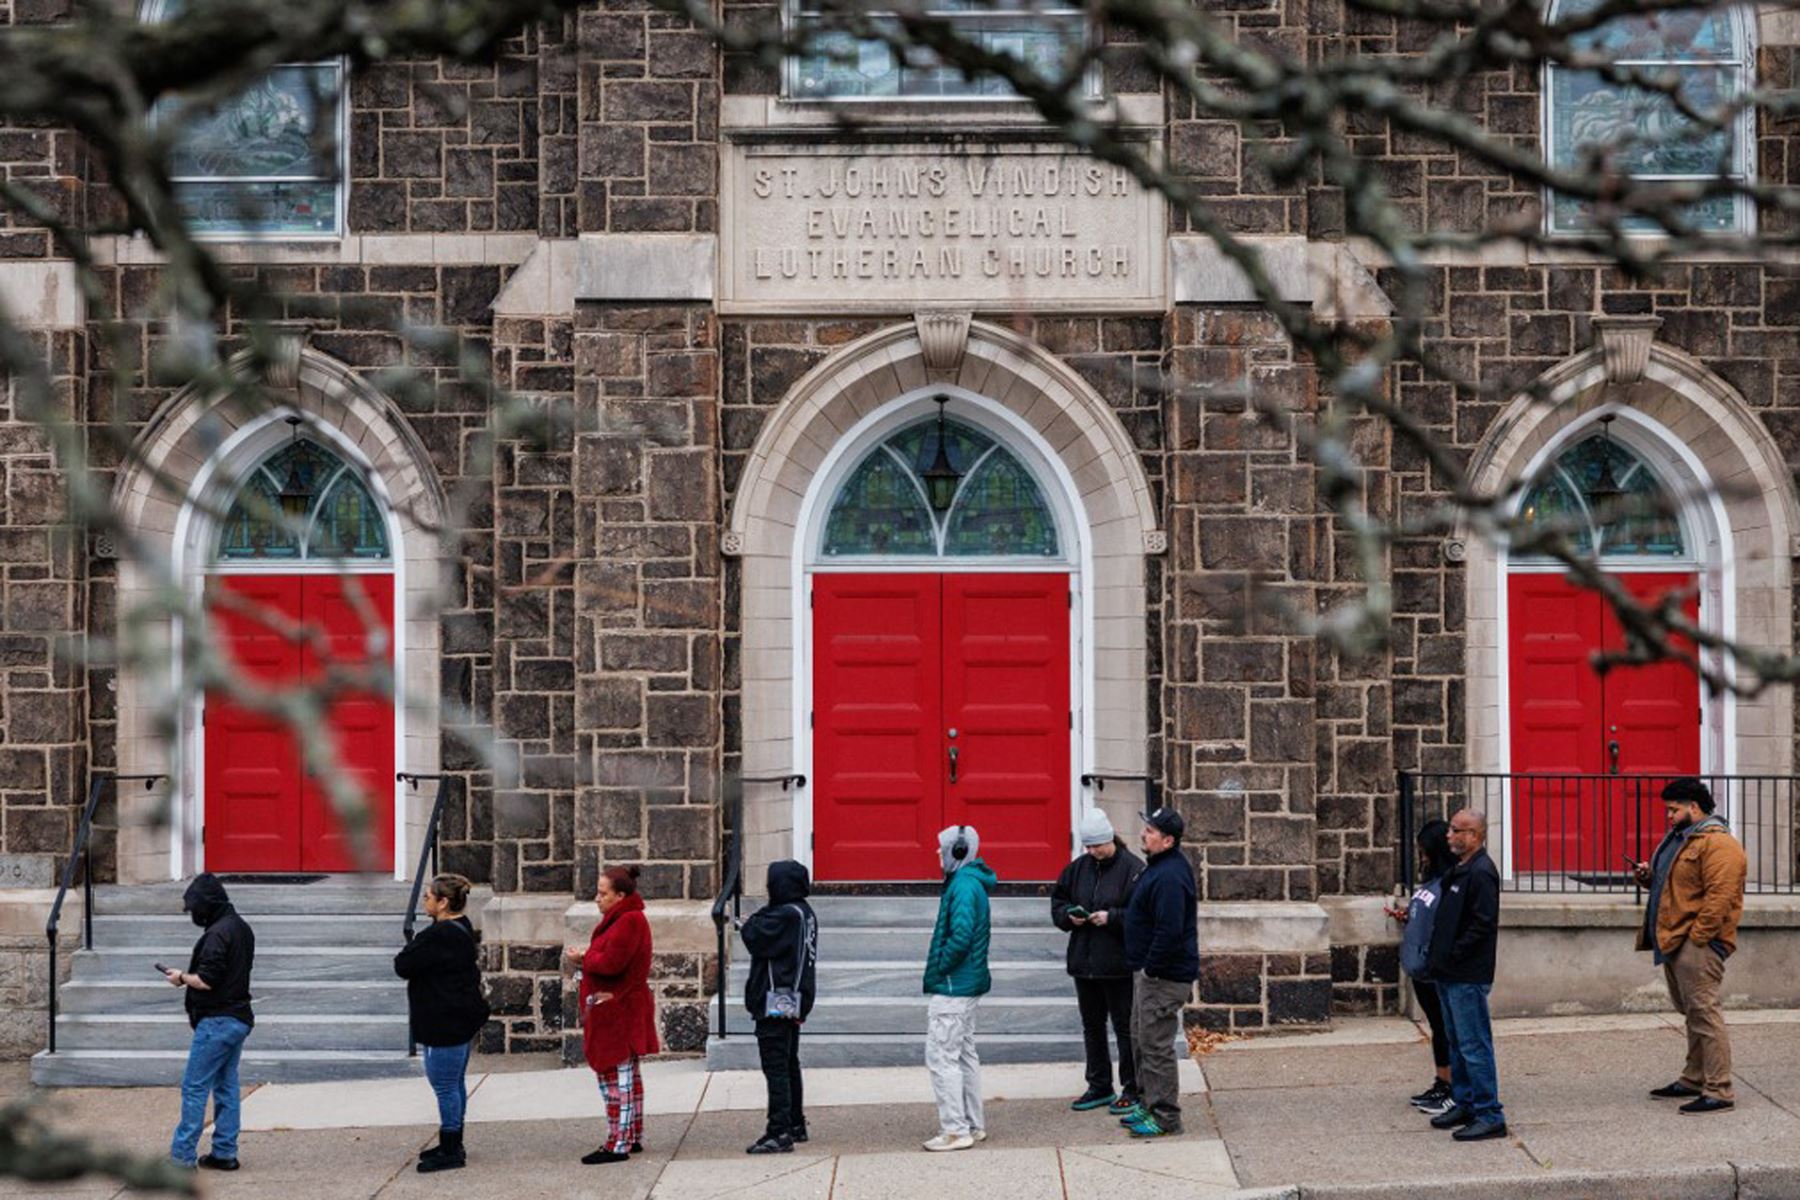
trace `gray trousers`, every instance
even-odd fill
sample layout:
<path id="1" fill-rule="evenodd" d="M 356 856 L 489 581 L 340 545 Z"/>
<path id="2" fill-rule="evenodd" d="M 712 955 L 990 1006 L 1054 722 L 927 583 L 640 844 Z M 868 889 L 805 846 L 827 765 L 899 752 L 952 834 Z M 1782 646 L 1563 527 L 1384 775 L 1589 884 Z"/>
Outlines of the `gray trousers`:
<path id="1" fill-rule="evenodd" d="M 952 997 L 934 994 L 928 1000 L 928 1021 L 925 1056 L 937 1105 L 941 1133 L 966 1134 L 985 1127 L 981 1092 L 980 1063 L 976 1045 L 976 1019 L 979 997 Z"/>
<path id="2" fill-rule="evenodd" d="M 1175 1041 L 1179 1030 L 1181 1010 L 1192 994 L 1192 985 L 1153 978 L 1140 971 L 1134 975 L 1131 1029 L 1136 1069 L 1136 1079 L 1142 1104 L 1164 1128 L 1172 1131 L 1181 1129 L 1178 1063 Z"/>

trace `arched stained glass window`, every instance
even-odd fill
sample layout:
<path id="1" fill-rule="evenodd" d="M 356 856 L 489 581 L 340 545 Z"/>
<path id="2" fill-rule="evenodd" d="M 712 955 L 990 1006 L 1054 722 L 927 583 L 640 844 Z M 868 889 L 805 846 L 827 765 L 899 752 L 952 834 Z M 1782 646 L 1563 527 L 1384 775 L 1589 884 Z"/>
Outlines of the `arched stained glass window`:
<path id="1" fill-rule="evenodd" d="M 227 561 L 332 559 L 385 560 L 390 556 L 384 514 L 358 473 L 329 450 L 311 440 L 301 439 L 287 443 L 256 466 L 240 485 L 220 533 L 216 558 Z M 283 515 L 284 499 L 304 511 L 292 516 Z"/>
<path id="2" fill-rule="evenodd" d="M 1733 114 L 1730 107 L 1751 85 L 1750 21 L 1743 10 L 1724 7 L 1622 15 L 1569 38 L 1572 50 L 1596 57 L 1655 86 L 1640 87 L 1605 79 L 1599 71 L 1550 63 L 1546 78 L 1548 160 L 1555 168 L 1585 172 L 1600 153 L 1605 169 L 1645 181 L 1743 180 L 1749 175 L 1753 110 Z M 1723 194 L 1703 198 L 1686 209 L 1685 220 L 1697 232 L 1733 232 L 1749 228 L 1750 202 L 1742 196 Z M 1578 233 L 1593 227 L 1593 214 L 1587 201 L 1553 192 L 1549 198 L 1549 226 L 1552 233 Z M 1556 0 L 1551 16 L 1560 22 L 1596 10 L 1604 0 Z M 1641 218 L 1622 222 L 1627 231 L 1660 232 L 1660 226 Z M 1701 124 L 1682 112 L 1680 104 L 1718 119 Z"/>
<path id="3" fill-rule="evenodd" d="M 944 454 L 956 477 L 949 504 L 939 511 L 933 509 L 927 475 L 938 455 L 940 424 L 933 418 L 907 426 L 871 450 L 851 473 L 835 497 L 825 523 L 822 551 L 826 558 L 848 556 L 1058 557 L 1060 544 L 1054 517 L 1034 477 L 1010 451 L 979 430 L 949 418 L 941 424 Z"/>
<path id="4" fill-rule="evenodd" d="M 1627 556 L 1681 558 L 1687 553 L 1675 498 L 1643 459 L 1618 440 L 1597 433 L 1564 450 L 1536 479 L 1526 493 L 1520 514 L 1528 524 L 1552 524 L 1566 531 L 1578 551 L 1600 558 Z"/>

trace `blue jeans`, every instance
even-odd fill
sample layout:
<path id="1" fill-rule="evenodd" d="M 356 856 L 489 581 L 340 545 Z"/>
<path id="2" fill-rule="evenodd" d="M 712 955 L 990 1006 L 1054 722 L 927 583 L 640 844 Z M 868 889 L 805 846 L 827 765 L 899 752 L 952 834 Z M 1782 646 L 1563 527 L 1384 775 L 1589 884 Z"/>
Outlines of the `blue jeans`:
<path id="1" fill-rule="evenodd" d="M 208 1095 L 212 1097 L 215 1117 L 210 1154 L 219 1159 L 236 1160 L 240 1119 L 239 1068 L 244 1043 L 252 1028 L 236 1018 L 222 1016 L 202 1018 L 194 1029 L 181 1087 L 182 1103 L 180 1121 L 172 1139 L 170 1154 L 175 1163 L 192 1166 L 197 1160 L 199 1139 L 205 1122 Z"/>
<path id="2" fill-rule="evenodd" d="M 1497 1069 L 1488 1003 L 1491 985 L 1450 982 L 1438 982 L 1437 986 L 1451 1052 L 1451 1087 L 1455 1103 L 1478 1119 L 1504 1125 L 1505 1117 L 1498 1095 Z"/>
<path id="3" fill-rule="evenodd" d="M 467 1102 L 466 1069 L 472 1051 L 473 1041 L 461 1045 L 440 1047 L 424 1046 L 422 1050 L 426 1077 L 436 1096 L 440 1115 L 440 1128 L 449 1131 L 460 1131 L 463 1127 Z"/>

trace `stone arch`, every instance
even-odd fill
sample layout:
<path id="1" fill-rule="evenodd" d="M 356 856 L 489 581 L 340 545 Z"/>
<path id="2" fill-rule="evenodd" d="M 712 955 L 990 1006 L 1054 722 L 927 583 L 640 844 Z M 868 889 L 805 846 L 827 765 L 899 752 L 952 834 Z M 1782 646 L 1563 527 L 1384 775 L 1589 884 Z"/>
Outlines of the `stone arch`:
<path id="1" fill-rule="evenodd" d="M 132 615 L 135 652 L 120 663 L 117 686 L 116 756 L 120 773 L 170 775 L 172 799 L 167 813 L 152 814 L 154 799 L 121 797 L 119 871 L 122 882 L 145 881 L 193 873 L 198 837 L 198 766 L 190 749 L 199 706 L 169 703 L 178 684 L 177 637 L 183 603 L 191 614 L 200 573 L 207 565 L 206 520 L 196 518 L 196 506 L 287 431 L 281 418 L 293 413 L 362 475 L 392 517 L 393 553 L 398 586 L 396 646 L 403 664 L 400 761 L 406 771 L 432 772 L 438 763 L 439 625 L 436 614 L 447 500 L 425 447 L 395 404 L 344 364 L 324 354 L 302 348 L 290 368 L 267 381 L 270 404 L 255 411 L 192 387 L 168 400 L 143 427 L 113 487 L 112 509 L 136 539 L 131 553 L 120 556 L 115 611 Z M 430 801 L 409 796 L 397 839 L 399 862 L 417 842 Z M 153 830 L 155 814 L 169 827 Z"/>
<path id="2" fill-rule="evenodd" d="M 1660 437 L 1699 465 L 1716 494 L 1711 501 L 1721 549 L 1720 618 L 1737 641 L 1785 654 L 1793 653 L 1792 591 L 1800 511 L 1788 465 L 1760 419 L 1731 385 L 1690 355 L 1664 343 L 1650 341 L 1639 364 L 1600 345 L 1558 364 L 1540 378 L 1536 389 L 1515 399 L 1496 421 L 1471 462 L 1470 480 L 1482 494 L 1504 494 L 1553 446 L 1604 408 L 1625 410 L 1655 426 Z M 1472 771 L 1506 771 L 1504 553 L 1484 537 L 1466 536 L 1467 680 L 1467 766 Z M 1793 760 L 1793 700 L 1788 688 L 1774 688 L 1750 699 L 1723 698 L 1722 754 L 1713 769 L 1754 774 L 1788 774 Z"/>
<path id="3" fill-rule="evenodd" d="M 985 322 L 968 322 L 966 339 L 946 349 L 930 321 L 878 330 L 830 355 L 802 378 L 761 429 L 740 477 L 723 540 L 724 553 L 741 557 L 742 705 L 743 770 L 749 775 L 807 772 L 799 673 L 808 631 L 797 598 L 802 507 L 833 450 L 867 418 L 932 386 L 947 386 L 984 399 L 1046 450 L 1067 480 L 1087 551 L 1083 564 L 1085 708 L 1079 754 L 1081 772 L 1143 773 L 1147 766 L 1148 721 L 1145 560 L 1166 546 L 1149 483 L 1130 437 L 1103 399 L 1070 367 L 1028 338 Z M 794 813 L 811 799 L 807 792 L 795 803 L 751 795 L 746 807 L 749 859 L 754 866 L 804 851 Z M 1114 819 L 1124 821 L 1138 798 L 1124 787 L 1088 798 L 1118 809 Z"/>

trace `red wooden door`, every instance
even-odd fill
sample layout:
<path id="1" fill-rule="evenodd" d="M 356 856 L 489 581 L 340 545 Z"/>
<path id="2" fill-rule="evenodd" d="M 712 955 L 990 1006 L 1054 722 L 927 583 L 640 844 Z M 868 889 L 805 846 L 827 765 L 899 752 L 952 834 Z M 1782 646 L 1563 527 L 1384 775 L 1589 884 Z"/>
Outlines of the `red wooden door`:
<path id="1" fill-rule="evenodd" d="M 957 575 L 943 576 L 943 719 L 947 752 L 957 749 L 957 778 L 945 784 L 944 824 L 971 824 L 980 832 L 980 855 L 1004 880 L 1052 880 L 1068 861 L 1070 842 L 1070 747 L 1071 725 L 1069 662 L 1070 578 L 1065 574 Z"/>
<path id="2" fill-rule="evenodd" d="M 1055 574 L 820 574 L 813 579 L 813 803 L 815 875 L 822 881 L 927 881 L 939 878 L 936 833 L 951 823 L 973 824 L 981 836 L 981 855 L 1005 880 L 1051 880 L 1067 861 L 1070 835 L 1069 577 Z M 956 750 L 956 780 L 950 780 L 951 749 Z"/>
<path id="3" fill-rule="evenodd" d="M 362 844 L 352 840 L 331 810 L 326 794 L 306 773 L 298 740 L 278 720 L 253 713 L 217 691 L 206 699 L 204 773 L 206 866 L 214 872 L 341 871 L 388 868 L 393 846 L 394 715 L 391 700 L 364 686 L 335 693 L 325 716 L 339 766 L 361 785 L 369 821 Z M 215 577 L 211 585 L 234 600 L 211 607 L 221 649 L 247 677 L 274 689 L 327 679 L 330 670 L 354 671 L 392 662 L 393 580 L 387 575 L 244 575 Z"/>
<path id="4" fill-rule="evenodd" d="M 1514 871 L 1521 873 L 1566 872 L 1617 873 L 1623 866 L 1621 855 L 1644 858 L 1662 832 L 1659 781 L 1606 780 L 1607 774 L 1672 776 L 1699 772 L 1701 709 L 1698 681 L 1690 669 L 1673 662 L 1595 672 L 1590 659 L 1594 652 L 1624 647 L 1616 616 L 1602 597 L 1554 574 L 1518 574 L 1508 580 L 1510 707 Z M 1690 573 L 1638 573 L 1615 576 L 1633 595 L 1648 601 L 1694 584 Z"/>

